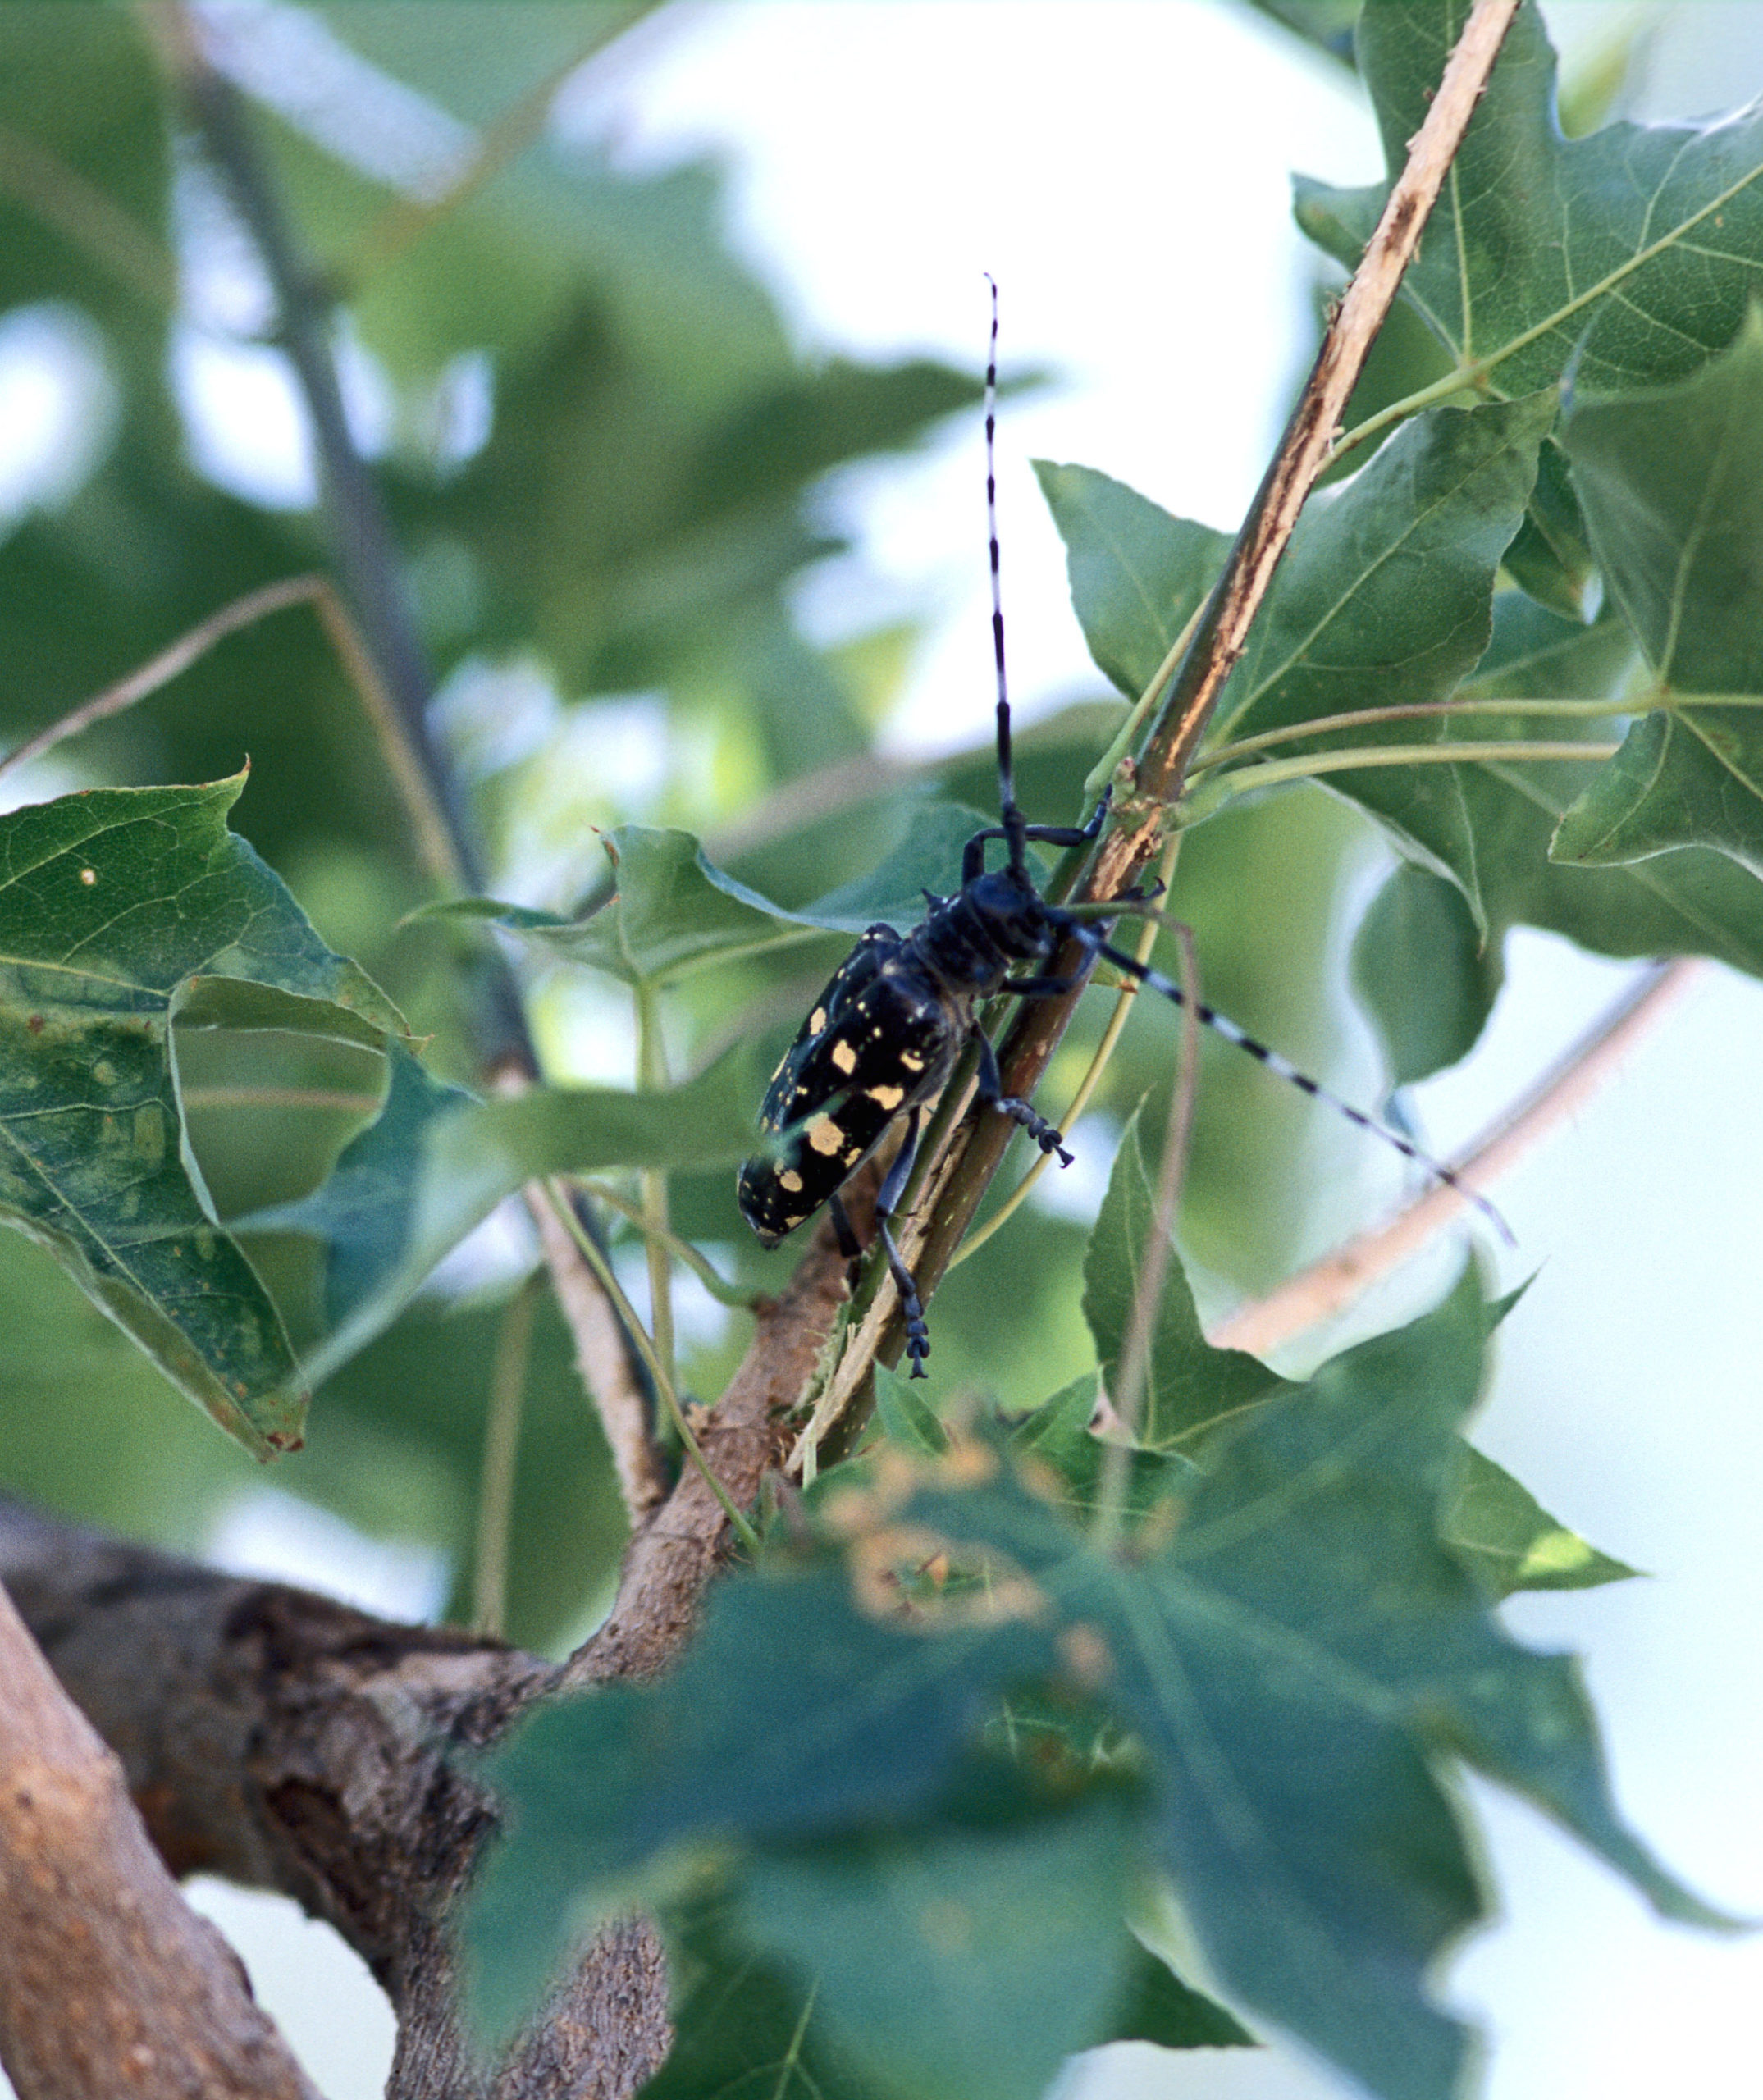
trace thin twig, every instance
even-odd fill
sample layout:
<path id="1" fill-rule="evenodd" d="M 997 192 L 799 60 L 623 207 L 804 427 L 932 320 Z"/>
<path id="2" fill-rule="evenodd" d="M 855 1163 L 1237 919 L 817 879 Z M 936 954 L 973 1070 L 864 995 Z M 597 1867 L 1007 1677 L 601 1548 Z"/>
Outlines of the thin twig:
<path id="1" fill-rule="evenodd" d="M 448 866 L 450 887 L 482 890 L 482 869 L 457 773 L 434 733 L 429 711 L 434 682 L 402 585 L 404 569 L 377 487 L 349 432 L 331 344 L 331 313 L 317 273 L 300 258 L 236 90 L 207 57 L 200 20 L 182 0 L 145 0 L 141 11 L 193 113 L 208 153 L 226 182 L 275 290 L 281 333 L 312 420 L 327 518 L 351 619 L 337 623 L 332 635 L 348 662 L 359 658 L 357 682 L 378 727 L 432 870 Z M 500 951 L 486 949 L 470 1011 L 479 1061 L 491 1084 L 537 1082 L 541 1072 L 514 976 Z M 604 1321 L 587 1303 L 595 1287 L 590 1273 L 573 1261 L 555 1277 L 565 1317 L 586 1322 L 576 1340 L 583 1361 L 601 1355 Z M 622 1386 L 640 1385 L 638 1337 L 627 1333 L 621 1340 L 628 1366 Z M 598 1243 L 598 1221 L 580 1217 L 582 1230 Z M 631 1503 L 633 1522 L 640 1521 L 649 1504 Z M 608 1422 L 608 1439 L 616 1439 L 623 1426 Z"/>
<path id="2" fill-rule="evenodd" d="M 0 187 L 74 246 L 107 269 L 118 281 L 157 306 L 170 308 L 177 295 L 177 270 L 172 254 L 154 234 L 84 174 L 36 141 L 7 126 L 0 126 Z"/>
<path id="3" fill-rule="evenodd" d="M 742 1543 L 751 1552 L 757 1551 L 760 1541 L 751 1525 L 711 1467 L 675 1390 L 669 1373 L 619 1284 L 606 1255 L 586 1233 L 564 1189 L 554 1180 L 544 1184 L 553 1208 L 619 1314 L 624 1330 L 637 1344 L 686 1453 L 721 1506 L 725 1517 Z"/>
<path id="4" fill-rule="evenodd" d="M 1706 968 L 1701 958 L 1681 958 L 1649 972 L 1641 984 L 1624 996 L 1534 1087 L 1451 1166 L 1457 1179 L 1471 1189 L 1487 1190 L 1608 1080 L 1624 1056 Z M 1293 1337 L 1340 1313 L 1372 1284 L 1407 1261 L 1463 1212 L 1465 1199 L 1448 1186 L 1436 1184 L 1384 1226 L 1356 1237 L 1259 1299 L 1236 1309 L 1209 1337 L 1213 1345 L 1264 1355 Z"/>
<path id="5" fill-rule="evenodd" d="M 0 775 L 22 766 L 98 723 L 121 713 L 160 689 L 231 634 L 279 609 L 313 601 L 329 587 L 322 576 L 306 574 L 278 581 L 248 592 L 217 610 L 132 672 L 60 718 L 0 758 Z"/>
<path id="6" fill-rule="evenodd" d="M 506 1605 L 513 1504 L 520 1427 L 529 1368 L 536 1299 L 532 1277 L 518 1288 L 503 1313 L 492 1364 L 480 1477 L 478 1511 L 474 1546 L 473 1632 L 500 1639 L 506 1632 Z"/>
<path id="7" fill-rule="evenodd" d="M 1199 986 L 1198 964 L 1190 929 L 1182 925 L 1176 934 L 1183 995 L 1181 1051 L 1153 1198 L 1153 1213 L 1110 1399 L 1118 1431 L 1104 1445 L 1091 1539 L 1098 1550 L 1111 1551 L 1119 1541 L 1135 1445 L 1138 1439 L 1157 1324 L 1174 1252 L 1174 1224 L 1189 1153 L 1199 1075 Z"/>
<path id="8" fill-rule="evenodd" d="M 521 1192 L 536 1226 L 551 1284 L 573 1340 L 578 1371 L 606 1438 L 624 1504 L 633 1527 L 639 1530 L 668 1494 L 668 1475 L 651 1435 L 650 1410 L 643 1386 L 634 1375 L 616 1310 L 546 1195 L 544 1184 L 533 1181 Z"/>
<path id="9" fill-rule="evenodd" d="M 1518 0 L 1477 0 L 1368 244 L 1327 331 L 1314 366 L 1213 596 L 1199 636 L 1170 697 L 1172 732 L 1156 735 L 1140 777 L 1144 792 L 1162 801 L 1178 787 L 1225 681 L 1241 655 L 1251 625 L 1312 486 L 1321 471 L 1372 342 L 1382 327 L 1517 11 Z"/>

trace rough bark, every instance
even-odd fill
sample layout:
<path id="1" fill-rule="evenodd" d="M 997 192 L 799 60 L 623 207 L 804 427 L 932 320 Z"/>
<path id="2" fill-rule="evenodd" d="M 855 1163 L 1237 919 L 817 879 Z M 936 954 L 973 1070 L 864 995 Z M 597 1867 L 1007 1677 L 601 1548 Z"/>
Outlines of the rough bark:
<path id="1" fill-rule="evenodd" d="M 97 2095 L 126 2093 L 144 2100 L 317 2100 L 271 2021 L 253 2001 L 243 1968 L 220 1935 L 186 1906 L 129 1797 L 121 1764 L 57 1684 L 2 1586 L 0 1592 L 0 2056 L 23 2100 L 91 2100 Z"/>

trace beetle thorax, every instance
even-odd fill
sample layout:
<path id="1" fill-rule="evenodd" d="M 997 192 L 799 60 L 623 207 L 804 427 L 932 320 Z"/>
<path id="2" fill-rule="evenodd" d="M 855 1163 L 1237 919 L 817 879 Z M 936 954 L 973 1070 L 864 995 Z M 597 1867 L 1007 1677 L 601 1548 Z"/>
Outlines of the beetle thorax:
<path id="1" fill-rule="evenodd" d="M 1017 962 L 1044 960 L 1057 943 L 1042 902 L 1029 883 L 1005 870 L 984 875 L 931 911 L 911 938 L 920 960 L 951 989 L 963 996 L 989 996 Z"/>

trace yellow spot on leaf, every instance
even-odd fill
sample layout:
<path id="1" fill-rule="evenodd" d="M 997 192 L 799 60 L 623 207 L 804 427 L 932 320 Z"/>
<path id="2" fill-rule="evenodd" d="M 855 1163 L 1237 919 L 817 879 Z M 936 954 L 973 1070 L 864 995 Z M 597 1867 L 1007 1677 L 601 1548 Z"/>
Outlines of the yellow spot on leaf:
<path id="1" fill-rule="evenodd" d="M 79 879 L 83 885 L 89 887 L 95 885 L 98 879 L 96 871 L 89 866 L 80 870 Z"/>

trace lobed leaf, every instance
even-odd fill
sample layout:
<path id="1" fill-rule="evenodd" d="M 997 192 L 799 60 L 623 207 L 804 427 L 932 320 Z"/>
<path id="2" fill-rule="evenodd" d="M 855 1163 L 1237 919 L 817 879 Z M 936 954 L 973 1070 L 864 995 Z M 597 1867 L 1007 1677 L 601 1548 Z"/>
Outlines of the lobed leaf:
<path id="1" fill-rule="evenodd" d="M 826 1992 L 829 2029 L 874 2075 L 888 2075 L 879 2035 L 891 2020 L 910 2026 L 911 2092 L 938 2092 L 937 2052 L 984 2084 L 925 1979 L 933 1973 L 991 1989 L 980 1952 L 1033 1863 L 1007 1848 L 969 1850 L 956 1787 L 982 1717 L 1011 1687 L 1059 1683 L 1100 1699 L 1132 1733 L 1154 1813 L 1153 1845 L 1213 1970 L 1235 1997 L 1281 2022 L 1389 2100 L 1444 2100 L 1457 2089 L 1468 2038 L 1427 1995 L 1435 1959 L 1482 1913 L 1483 1899 L 1440 1761 L 1461 1756 L 1547 1810 L 1674 1917 L 1720 1922 L 1662 1871 L 1622 1824 L 1610 1798 L 1589 1709 L 1569 1661 L 1518 1646 L 1493 1618 L 1489 1593 L 1439 1536 L 1442 1513 L 1462 1486 L 1460 1425 L 1478 1391 L 1489 1312 L 1468 1281 L 1434 1313 L 1349 1353 L 1209 1443 L 1203 1475 L 1167 1473 L 1162 1502 L 1134 1520 L 1126 1555 L 1095 1551 L 1032 1466 L 1020 1477 L 984 1446 L 958 1446 L 944 1461 L 894 1458 L 871 1489 L 824 1499 L 851 1564 L 734 1579 L 714 1600 L 702 1637 L 674 1678 L 647 1688 L 618 1685 L 534 1718 L 490 1762 L 510 1834 L 491 1855 L 467 1924 L 479 2006 L 498 2030 L 515 2020 L 575 1933 L 713 1856 L 746 1876 L 742 1927 Z M 1021 1960 L 1078 1960 L 1101 1929 L 1103 1854 L 1087 1851 L 1046 1956 L 1037 1935 L 1061 1914 L 1044 1894 L 1010 1928 Z M 971 1903 L 966 1969 L 925 1954 L 928 1844 Z M 1052 2047 L 1053 2024 L 1035 2016 L 1035 2046 Z M 892 1912 L 885 1962 L 874 1929 Z"/>
<path id="2" fill-rule="evenodd" d="M 428 909 L 422 916 L 486 918 L 631 984 L 659 986 L 710 962 L 729 961 L 804 938 L 803 929 L 858 934 L 877 921 L 908 928 L 923 916 L 927 889 L 951 893 L 959 887 L 963 847 L 990 820 L 959 805 L 938 802 L 912 812 L 908 835 L 873 871 L 797 909 L 779 906 L 708 861 L 695 836 L 682 830 L 621 825 L 605 839 L 618 883 L 614 893 L 586 918 L 575 920 L 484 899 L 467 899 Z"/>

